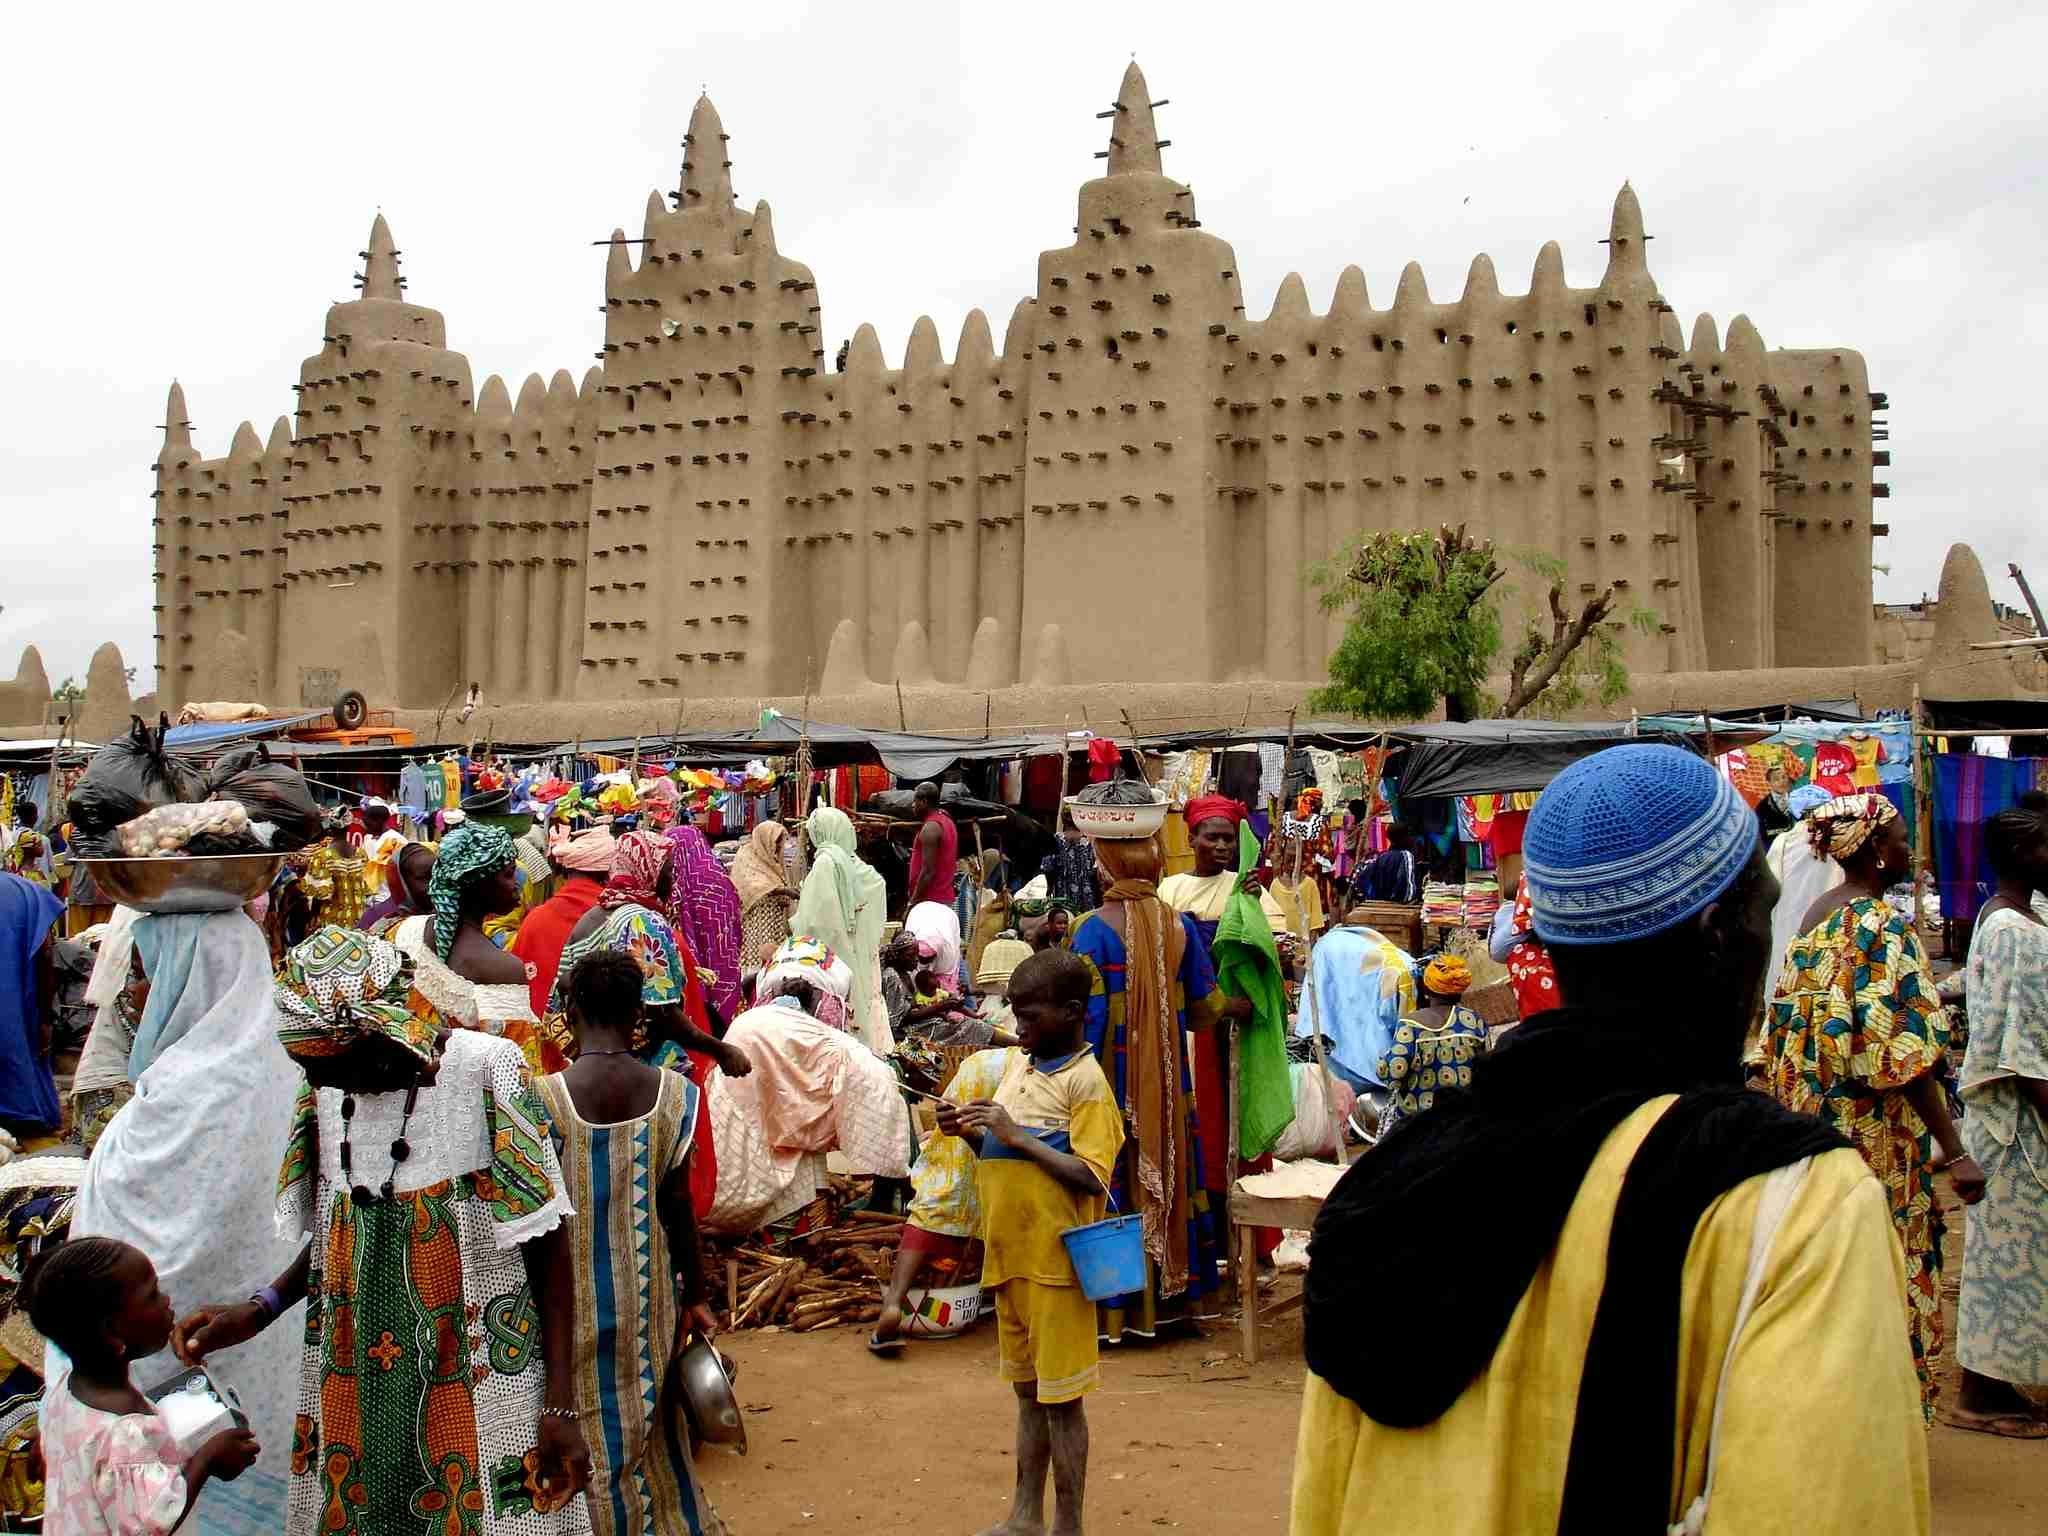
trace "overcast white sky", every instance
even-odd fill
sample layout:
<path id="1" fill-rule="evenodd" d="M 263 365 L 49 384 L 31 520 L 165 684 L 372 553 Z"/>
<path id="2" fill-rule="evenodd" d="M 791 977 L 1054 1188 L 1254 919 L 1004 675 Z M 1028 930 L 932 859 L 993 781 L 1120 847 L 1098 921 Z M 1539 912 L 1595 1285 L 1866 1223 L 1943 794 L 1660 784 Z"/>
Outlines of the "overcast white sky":
<path id="1" fill-rule="evenodd" d="M 439 308 L 478 376 L 586 369 L 601 333 L 602 240 L 616 224 L 637 235 L 649 189 L 676 185 L 682 132 L 701 85 L 722 111 L 740 201 L 770 200 L 782 249 L 817 272 L 829 347 L 870 321 L 895 360 L 917 315 L 931 313 L 950 353 L 967 310 L 982 306 L 999 336 L 1043 249 L 1065 244 L 1122 69 L 1135 50 L 1157 99 L 1169 173 L 1193 184 L 1207 230 L 1235 244 L 1250 313 L 1263 314 L 1285 273 L 1299 269 L 1319 310 L 1351 261 L 1384 305 L 1406 260 L 1420 260 L 1436 296 L 1456 296 L 1474 254 L 1491 253 L 1507 291 L 1522 291 L 1539 244 L 1559 239 L 1573 283 L 1597 281 L 1613 193 L 1631 177 L 1645 209 L 1654 275 L 1682 318 L 1748 312 L 1769 346 L 1850 345 L 1893 404 L 1884 598 L 1931 591 L 1951 540 L 1975 543 L 2000 600 L 2019 601 L 2004 565 L 2018 559 L 2048 594 L 2048 527 L 2039 480 L 2048 406 L 2029 369 L 2047 355 L 2048 112 L 2040 86 L 2048 12 L 2016 4 L 1323 5 L 1158 3 L 643 5 L 29 6 L 10 17 L 0 298 L 0 677 L 33 641 L 56 682 L 114 638 L 146 687 L 153 666 L 148 497 L 168 381 L 182 379 L 201 451 L 221 455 L 243 417 L 267 436 L 331 300 L 347 297 L 373 212 L 390 217 L 415 301 Z"/>

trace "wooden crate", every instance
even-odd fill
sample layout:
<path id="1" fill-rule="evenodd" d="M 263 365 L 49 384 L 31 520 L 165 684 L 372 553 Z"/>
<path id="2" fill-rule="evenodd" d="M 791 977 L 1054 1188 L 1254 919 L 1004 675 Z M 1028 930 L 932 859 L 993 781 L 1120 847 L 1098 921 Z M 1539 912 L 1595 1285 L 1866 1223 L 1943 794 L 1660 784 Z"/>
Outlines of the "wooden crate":
<path id="1" fill-rule="evenodd" d="M 1420 953 L 1422 948 L 1422 905 L 1369 901 L 1362 901 L 1353 905 L 1344 915 L 1344 924 L 1352 926 L 1366 926 L 1376 929 L 1412 956 Z"/>

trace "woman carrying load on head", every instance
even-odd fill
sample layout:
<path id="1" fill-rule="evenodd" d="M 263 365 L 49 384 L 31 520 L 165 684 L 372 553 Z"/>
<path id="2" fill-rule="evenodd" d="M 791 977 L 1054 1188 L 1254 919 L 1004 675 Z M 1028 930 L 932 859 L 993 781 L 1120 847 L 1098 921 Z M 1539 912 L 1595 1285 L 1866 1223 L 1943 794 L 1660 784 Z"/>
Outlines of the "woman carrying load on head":
<path id="1" fill-rule="evenodd" d="M 1119 1210 L 1142 1214 L 1149 1276 L 1146 1291 L 1105 1302 L 1098 1311 L 1102 1337 L 1115 1343 L 1128 1333 L 1151 1338 L 1161 1323 L 1213 1312 L 1222 1237 L 1221 1218 L 1202 1183 L 1203 1145 L 1185 1042 L 1191 1013 L 1204 1019 L 1217 984 L 1194 920 L 1173 911 L 1158 894 L 1163 857 L 1156 838 L 1096 841 L 1105 887 L 1103 905 L 1073 928 L 1070 947 L 1089 964 L 1094 978 L 1087 1018 L 1087 1035 L 1133 1132 L 1113 1174 L 1112 1194 Z"/>
<path id="2" fill-rule="evenodd" d="M 574 1216 L 535 1082 L 517 1046 L 474 1029 L 445 1030 L 396 947 L 356 931 L 326 927 L 288 955 L 266 1022 L 302 1075 L 275 1185 L 275 1230 L 304 1244 L 281 1268 L 244 1263 L 192 1312 L 184 1302 L 174 1342 L 182 1359 L 201 1358 L 252 1339 L 303 1340 L 287 1514 L 261 1529 L 303 1536 L 341 1530 L 375 1536 L 434 1529 L 498 1536 L 579 1536 L 591 1527 L 581 1490 L 590 1475 L 585 1409 L 574 1393 L 570 1218 Z M 302 1297 L 310 1310 L 303 1328 L 273 1326 Z"/>
<path id="3" fill-rule="evenodd" d="M 1962 1145 L 1943 1085 L 1950 1028 L 1919 936 L 1909 919 L 1886 903 L 1885 893 L 1911 866 L 1904 821 L 1882 794 L 1865 793 L 1836 798 L 1813 812 L 1807 822 L 1814 849 L 1841 865 L 1844 882 L 1814 901 L 1777 972 L 1762 1045 L 1763 1082 L 1781 1103 L 1825 1120 L 1857 1147 L 1885 1190 L 1906 1257 L 1908 1326 L 1926 1419 L 1931 1425 L 1937 1395 L 1936 1366 L 1944 1344 L 1940 1248 L 1944 1222 L 1932 1175 L 1946 1165 L 1965 1204 L 1982 1197 L 1985 1176 Z"/>
<path id="4" fill-rule="evenodd" d="M 276 1040 L 270 955 L 261 930 L 240 911 L 138 915 L 131 931 L 144 982 L 130 987 L 137 1022 L 125 1064 L 132 1092 L 98 1135 L 73 1207 L 70 1235 L 114 1237 L 150 1254 L 171 1305 L 181 1310 L 247 1291 L 291 1261 L 298 1240 L 280 1237 L 273 1218 L 274 1164 L 288 1132 L 298 1073 Z M 283 1526 L 291 1442 L 295 1318 L 291 1326 L 220 1359 L 219 1374 L 238 1394 L 264 1452 L 256 1467 L 232 1484 L 208 1485 L 197 1505 L 196 1531 L 274 1532 Z M 168 1352 L 135 1363 L 138 1382 L 152 1387 L 178 1370 Z M 65 1390 L 60 1371 L 51 1371 L 48 1390 Z"/>
<path id="5" fill-rule="evenodd" d="M 1212 970 L 1216 968 L 1215 945 L 1221 921 L 1239 884 L 1240 829 L 1249 814 L 1240 802 L 1220 794 L 1191 798 L 1184 811 L 1195 858 L 1194 872 L 1166 877 L 1159 885 L 1159 899 L 1189 918 Z M 1233 994 L 1219 985 L 1207 1026 L 1193 1029 L 1193 1087 L 1200 1116 L 1211 1133 L 1205 1138 L 1199 1173 L 1213 1205 L 1220 1209 L 1227 1200 L 1234 1174 L 1228 1166 L 1229 1099 L 1227 1086 L 1228 1022 L 1246 1023 L 1254 1014 L 1252 998 Z M 1262 1259 L 1278 1248 L 1280 1232 L 1261 1228 L 1257 1248 Z M 1271 1154 L 1252 1160 L 1241 1159 L 1236 1174 L 1271 1170 Z"/>

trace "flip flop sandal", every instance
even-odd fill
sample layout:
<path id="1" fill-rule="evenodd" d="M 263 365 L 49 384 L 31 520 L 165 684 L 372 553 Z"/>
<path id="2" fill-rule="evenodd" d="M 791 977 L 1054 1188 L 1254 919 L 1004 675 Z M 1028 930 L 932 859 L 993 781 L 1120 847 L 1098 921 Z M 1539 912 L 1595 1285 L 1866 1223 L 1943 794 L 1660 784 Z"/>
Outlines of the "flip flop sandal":
<path id="1" fill-rule="evenodd" d="M 1947 1422 L 1954 1428 L 2021 1440 L 2048 1440 L 2048 1421 L 2023 1412 L 1981 1414 L 1957 1409 L 1950 1412 Z"/>
<path id="2" fill-rule="evenodd" d="M 866 1348 L 872 1354 L 878 1357 L 888 1357 L 893 1356 L 905 1348 L 908 1342 L 900 1333 L 893 1338 L 886 1340 L 881 1339 L 872 1331 L 866 1341 Z M 2044 1433 L 2048 1433 L 2048 1429 L 2044 1429 Z"/>

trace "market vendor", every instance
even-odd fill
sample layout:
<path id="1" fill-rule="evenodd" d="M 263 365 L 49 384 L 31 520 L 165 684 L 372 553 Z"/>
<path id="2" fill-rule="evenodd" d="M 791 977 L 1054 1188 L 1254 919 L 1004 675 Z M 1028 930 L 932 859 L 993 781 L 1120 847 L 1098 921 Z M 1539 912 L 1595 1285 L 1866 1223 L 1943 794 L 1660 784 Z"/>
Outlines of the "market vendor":
<path id="1" fill-rule="evenodd" d="M 1192 798 L 1183 810 L 1196 863 L 1193 873 L 1169 876 L 1159 882 L 1158 896 L 1170 909 L 1189 917 L 1213 969 L 1218 927 L 1239 884 L 1240 828 L 1249 815 L 1243 803 L 1219 794 Z M 1232 1181 L 1228 1155 L 1229 1102 L 1225 1024 L 1250 1021 L 1255 1009 L 1251 998 L 1226 989 L 1218 979 L 1213 1028 L 1192 1030 L 1192 1066 L 1197 1115 L 1208 1130 L 1203 1139 L 1200 1178 L 1214 1208 L 1223 1209 Z M 1278 1247 L 1278 1230 L 1261 1229 L 1259 1249 L 1262 1259 Z M 1271 1169 L 1271 1157 L 1239 1162 L 1238 1174 Z"/>

